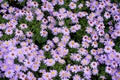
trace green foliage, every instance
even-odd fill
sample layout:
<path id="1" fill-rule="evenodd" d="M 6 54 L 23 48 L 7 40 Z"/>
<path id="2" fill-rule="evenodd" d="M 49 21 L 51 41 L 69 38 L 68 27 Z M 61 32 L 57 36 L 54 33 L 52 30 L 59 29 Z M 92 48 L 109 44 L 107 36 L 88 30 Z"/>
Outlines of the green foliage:
<path id="1" fill-rule="evenodd" d="M 27 31 L 32 31 L 34 34 L 32 38 L 33 42 L 36 43 L 41 49 L 42 45 L 40 44 L 44 44 L 47 40 L 47 37 L 43 38 L 45 37 L 40 36 L 40 32 L 41 28 L 40 29 L 41 23 L 41 21 L 36 21 L 36 18 L 34 16 L 34 20 L 30 22 L 28 20 L 27 22 L 24 16 L 23 18 L 19 19 L 18 23 L 21 24 L 22 23 L 26 23 L 28 26 L 28 28 L 24 30 L 23 30 L 25 34 Z M 18 27 L 19 29 L 19 26 Z"/>
<path id="2" fill-rule="evenodd" d="M 9 40 L 13 38 L 14 37 L 14 33 L 11 35 L 3 34 L 3 35 L 0 39 L 1 40 Z"/>
<path id="3" fill-rule="evenodd" d="M 1 14 L 0 15 L 0 25 L 2 23 L 6 23 L 7 21 L 7 20 L 3 18 Z"/>
<path id="4" fill-rule="evenodd" d="M 120 52 L 120 37 L 115 40 L 115 44 L 114 49 L 119 52 Z"/>
<path id="5" fill-rule="evenodd" d="M 0 78 L 0 80 L 10 80 L 7 78 Z"/>
<path id="6" fill-rule="evenodd" d="M 45 52 L 44 54 L 46 58 L 50 58 L 48 59 L 52 58 L 52 56 L 50 52 Z"/>
<path id="7" fill-rule="evenodd" d="M 82 41 L 82 37 L 86 34 L 86 30 L 85 32 L 87 25 L 88 27 L 88 24 L 86 18 L 81 18 L 83 19 L 79 19 L 79 24 L 81 25 L 81 29 L 79 30 L 75 33 L 71 33 L 70 35 L 72 39 L 79 43 L 83 42 Z"/>

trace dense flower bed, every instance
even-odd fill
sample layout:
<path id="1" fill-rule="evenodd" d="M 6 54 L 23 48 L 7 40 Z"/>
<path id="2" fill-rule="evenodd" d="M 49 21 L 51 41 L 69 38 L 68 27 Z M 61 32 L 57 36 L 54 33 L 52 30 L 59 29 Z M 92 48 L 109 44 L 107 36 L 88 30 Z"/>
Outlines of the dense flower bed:
<path id="1" fill-rule="evenodd" d="M 119 2 L 112 0 L 0 0 L 0 58 L 0 80 L 102 80 L 106 79 L 109 80 L 120 80 L 120 22 L 120 15 Z"/>

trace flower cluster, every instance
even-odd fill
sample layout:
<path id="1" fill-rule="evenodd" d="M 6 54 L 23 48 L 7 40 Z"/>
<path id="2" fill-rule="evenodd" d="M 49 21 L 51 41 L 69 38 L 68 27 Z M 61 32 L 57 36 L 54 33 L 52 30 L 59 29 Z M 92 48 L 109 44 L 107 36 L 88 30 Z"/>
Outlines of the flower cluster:
<path id="1" fill-rule="evenodd" d="M 1 7 L 0 12 L 0 16 L 6 21 L 0 23 L 0 77 L 7 78 L 10 80 L 68 80 L 92 80 L 101 78 L 104 79 L 120 80 L 120 51 L 119 53 L 120 47 L 117 45 L 119 44 L 120 30 L 120 13 L 119 4 L 113 3 L 109 0 L 88 0 L 84 1 L 78 0 L 71 0 L 67 2 L 66 0 L 42 0 L 38 1 L 32 0 L 18 0 L 19 4 L 26 3 L 22 8 L 12 6 L 8 1 L 0 0 L 0 5 Z M 6 39 L 9 38 L 11 39 Z"/>

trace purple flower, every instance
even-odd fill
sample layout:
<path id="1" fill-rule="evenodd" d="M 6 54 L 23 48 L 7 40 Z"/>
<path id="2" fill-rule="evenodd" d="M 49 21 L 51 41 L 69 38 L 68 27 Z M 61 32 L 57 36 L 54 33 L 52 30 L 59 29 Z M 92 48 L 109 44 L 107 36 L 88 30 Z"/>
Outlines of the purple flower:
<path id="1" fill-rule="evenodd" d="M 105 46 L 104 50 L 106 53 L 110 53 L 112 51 L 112 47 L 108 46 Z"/>
<path id="2" fill-rule="evenodd" d="M 9 70 L 5 71 L 5 76 L 8 78 L 12 78 L 14 75 L 15 74 L 13 70 Z"/>
<path id="3" fill-rule="evenodd" d="M 105 71 L 110 74 L 111 74 L 112 70 L 112 68 L 108 66 L 107 65 Z"/>
<path id="4" fill-rule="evenodd" d="M 98 74 L 98 69 L 96 68 L 92 70 L 92 74 L 94 75 Z"/>
<path id="5" fill-rule="evenodd" d="M 75 9 L 76 8 L 76 4 L 73 2 L 72 1 L 69 5 L 69 6 L 71 9 Z"/>

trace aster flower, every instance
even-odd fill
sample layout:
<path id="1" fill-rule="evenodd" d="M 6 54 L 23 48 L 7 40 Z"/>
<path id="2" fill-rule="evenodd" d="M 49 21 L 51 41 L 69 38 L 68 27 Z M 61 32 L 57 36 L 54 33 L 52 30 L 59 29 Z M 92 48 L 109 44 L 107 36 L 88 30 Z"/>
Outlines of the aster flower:
<path id="1" fill-rule="evenodd" d="M 41 28 L 42 30 L 46 30 L 47 29 L 47 25 L 45 24 L 41 24 Z"/>
<path id="2" fill-rule="evenodd" d="M 4 57 L 3 56 L 3 52 L 0 51 L 0 58 Z"/>
<path id="3" fill-rule="evenodd" d="M 41 30 L 43 31 L 40 31 L 40 33 L 42 37 L 46 37 L 48 34 L 49 33 L 45 30 Z"/>
<path id="4" fill-rule="evenodd" d="M 84 35 L 82 39 L 82 41 L 87 41 L 89 37 L 86 35 Z"/>
<path id="5" fill-rule="evenodd" d="M 105 12 L 104 15 L 105 18 L 108 19 L 111 17 L 110 13 L 109 12 Z"/>
<path id="6" fill-rule="evenodd" d="M 48 80 L 52 78 L 51 74 L 49 72 L 45 72 L 47 73 L 44 73 L 42 77 L 44 77 L 42 78 Z"/>
<path id="7" fill-rule="evenodd" d="M 79 9 L 80 7 L 80 10 L 83 6 L 83 4 L 81 2 L 78 6 Z"/>
<path id="8" fill-rule="evenodd" d="M 82 59 L 81 62 L 81 63 L 83 66 L 88 65 L 90 61 L 86 59 Z"/>
<path id="9" fill-rule="evenodd" d="M 63 13 L 58 13 L 57 17 L 59 21 L 60 20 L 62 20 L 67 16 Z"/>
<path id="10" fill-rule="evenodd" d="M 51 76 L 52 77 L 56 77 L 58 72 L 55 70 L 50 70 Z"/>
<path id="11" fill-rule="evenodd" d="M 5 72 L 5 76 L 8 78 L 12 78 L 14 75 L 14 70 L 8 70 L 6 71 Z"/>
<path id="12" fill-rule="evenodd" d="M 88 53 L 85 57 L 85 59 L 91 60 L 92 58 L 93 57 L 89 54 Z"/>
<path id="13" fill-rule="evenodd" d="M 73 24 L 78 24 L 79 21 L 77 17 L 73 18 L 71 18 Z"/>
<path id="14" fill-rule="evenodd" d="M 15 35 L 18 36 L 22 36 L 23 35 L 23 31 L 21 30 L 16 29 L 15 31 Z"/>
<path id="15" fill-rule="evenodd" d="M 25 61 L 23 62 L 26 67 L 30 68 L 33 64 L 33 62 L 29 60 L 25 59 L 27 60 L 23 60 Z"/>
<path id="16" fill-rule="evenodd" d="M 103 62 L 107 60 L 107 57 L 104 53 L 102 56 L 101 54 L 99 60 L 100 62 L 101 63 L 105 63 Z"/>
<path id="17" fill-rule="evenodd" d="M 79 48 L 78 53 L 79 53 L 85 56 L 86 54 L 87 56 L 88 52 L 85 48 Z"/>
<path id="18" fill-rule="evenodd" d="M 33 14 L 31 10 L 29 10 L 31 9 L 27 10 L 25 13 L 27 19 L 27 15 L 30 20 L 33 16 Z"/>
<path id="19" fill-rule="evenodd" d="M 49 45 L 45 45 L 43 48 L 45 49 L 43 50 L 49 51 L 50 50 L 50 46 Z"/>
<path id="20" fill-rule="evenodd" d="M 91 71 L 90 68 L 85 66 L 84 69 L 84 75 L 87 75 L 85 76 L 89 75 L 88 76 L 91 75 Z"/>
<path id="21" fill-rule="evenodd" d="M 1 7 L 6 9 L 7 7 L 8 9 L 9 5 L 6 1 L 5 3 L 1 4 Z"/>
<path id="22" fill-rule="evenodd" d="M 14 59 L 7 58 L 6 60 L 5 58 L 5 63 L 9 65 L 13 65 L 14 63 Z"/>
<path id="23" fill-rule="evenodd" d="M 38 7 L 39 4 L 35 1 L 31 1 L 33 2 L 31 3 L 33 7 Z"/>
<path id="24" fill-rule="evenodd" d="M 109 40 L 105 42 L 106 44 L 107 45 L 112 47 L 116 44 L 111 40 Z"/>
<path id="25" fill-rule="evenodd" d="M 48 59 L 44 60 L 44 63 L 48 66 L 53 66 L 55 64 L 55 60 L 53 59 Z"/>
<path id="26" fill-rule="evenodd" d="M 39 65 L 33 64 L 31 68 L 33 71 L 37 71 L 39 69 Z"/>
<path id="27" fill-rule="evenodd" d="M 112 47 L 108 46 L 105 46 L 104 50 L 106 53 L 110 53 L 112 51 Z"/>
<path id="28" fill-rule="evenodd" d="M 107 41 L 108 40 L 110 39 L 110 35 L 106 33 L 104 37 Z"/>
<path id="29" fill-rule="evenodd" d="M 21 66 L 19 65 L 15 65 L 14 68 L 15 71 L 18 72 L 21 70 Z"/>
<path id="30" fill-rule="evenodd" d="M 120 35 L 120 30 L 115 30 L 115 37 L 119 37 Z"/>
<path id="31" fill-rule="evenodd" d="M 80 54 L 74 54 L 76 53 L 72 54 L 71 54 L 70 58 L 75 61 L 80 61 L 82 57 L 81 56 Z"/>
<path id="32" fill-rule="evenodd" d="M 27 21 L 32 21 L 33 20 L 33 16 L 31 15 L 27 15 L 26 18 Z"/>
<path id="33" fill-rule="evenodd" d="M 33 35 L 34 34 L 30 31 L 29 31 L 27 32 L 26 33 L 27 37 L 32 37 Z"/>
<path id="34" fill-rule="evenodd" d="M 95 40 L 93 43 L 92 41 L 92 46 L 95 48 L 99 47 L 98 46 L 98 44 Z"/>
<path id="35" fill-rule="evenodd" d="M 25 74 L 22 72 L 17 73 L 21 76 L 18 77 L 23 80 L 26 78 L 26 74 Z"/>
<path id="36" fill-rule="evenodd" d="M 9 53 L 9 57 L 13 59 L 14 59 L 18 56 L 17 55 L 15 51 L 12 51 Z"/>
<path id="37" fill-rule="evenodd" d="M 98 64 L 97 62 L 91 62 L 91 67 L 93 68 L 97 68 Z"/>
<path id="38" fill-rule="evenodd" d="M 97 54 L 97 50 L 93 49 L 90 50 L 92 51 L 90 51 L 92 55 L 96 55 Z"/>
<path id="39" fill-rule="evenodd" d="M 59 22 L 59 26 L 63 26 L 65 22 L 62 20 L 60 21 Z"/>
<path id="40" fill-rule="evenodd" d="M 115 54 L 115 58 L 116 62 L 118 60 L 120 60 L 120 53 L 116 52 Z"/>
<path id="41" fill-rule="evenodd" d="M 73 67 L 72 65 L 70 69 L 71 71 L 72 72 L 77 73 L 78 71 L 79 70 L 77 65 L 73 65 Z"/>
<path id="42" fill-rule="evenodd" d="M 74 2 L 70 2 L 69 6 L 71 9 L 75 9 L 76 8 L 76 4 Z"/>
<path id="43" fill-rule="evenodd" d="M 51 2 L 49 2 L 45 5 L 48 7 L 48 10 L 46 11 L 51 12 L 54 10 L 53 4 L 52 6 Z"/>
<path id="44" fill-rule="evenodd" d="M 3 63 L 1 67 L 0 65 L 2 71 L 7 71 L 9 69 L 8 64 Z"/>
<path id="45" fill-rule="evenodd" d="M 52 0 L 51 2 L 53 5 L 54 7 L 57 3 L 57 0 Z"/>
<path id="46" fill-rule="evenodd" d="M 99 36 L 104 36 L 104 33 L 106 33 L 102 30 L 101 29 L 98 33 Z"/>
<path id="47" fill-rule="evenodd" d="M 65 64 L 65 60 L 64 59 L 60 59 L 57 61 L 61 64 Z"/>
<path id="48" fill-rule="evenodd" d="M 70 78 L 71 75 L 69 71 L 61 70 L 59 73 L 60 78 L 62 79 L 66 79 Z"/>
<path id="49" fill-rule="evenodd" d="M 41 19 L 42 21 L 43 16 L 41 15 L 37 15 L 36 20 L 40 21 Z"/>
<path id="50" fill-rule="evenodd" d="M 39 69 L 39 73 L 44 73 L 42 74 L 46 73 L 46 70 L 45 69 L 41 69 L 40 71 Z"/>
<path id="51" fill-rule="evenodd" d="M 42 5 L 41 7 L 42 11 L 47 11 L 48 9 L 48 7 L 46 5 Z"/>
<path id="52" fill-rule="evenodd" d="M 25 58 L 25 56 L 21 55 L 17 55 L 19 56 L 18 59 L 19 62 L 23 62 Z"/>
<path id="53" fill-rule="evenodd" d="M 66 71 L 70 71 L 71 65 L 69 63 L 66 67 Z"/>
<path id="54" fill-rule="evenodd" d="M 92 74 L 95 75 L 99 74 L 98 73 L 98 69 L 96 68 L 92 70 Z"/>
<path id="55" fill-rule="evenodd" d="M 108 56 L 109 59 L 111 60 L 115 59 L 115 57 L 114 53 L 109 53 Z"/>
<path id="56" fill-rule="evenodd" d="M 8 36 L 9 35 L 13 34 L 13 30 L 9 28 L 8 29 L 7 28 L 5 32 Z"/>
<path id="57" fill-rule="evenodd" d="M 110 75 L 112 71 L 112 68 L 108 66 L 106 66 L 105 72 L 109 73 Z"/>
<path id="58" fill-rule="evenodd" d="M 61 40 L 64 41 L 65 38 L 67 42 L 70 40 L 70 36 L 69 35 L 66 35 L 62 36 Z"/>
<path id="59" fill-rule="evenodd" d="M 81 80 L 81 77 L 80 76 L 76 74 L 76 75 L 73 76 L 73 80 Z"/>
<path id="60" fill-rule="evenodd" d="M 112 61 L 111 64 L 112 67 L 115 68 L 118 66 L 117 62 L 116 61 Z"/>
<path id="61" fill-rule="evenodd" d="M 96 34 L 92 35 L 92 39 L 96 41 L 97 39 L 98 41 L 98 35 L 94 35 Z"/>
<path id="62" fill-rule="evenodd" d="M 59 42 L 59 38 L 58 37 L 54 37 L 53 40 L 54 43 L 58 43 Z"/>
<path id="63" fill-rule="evenodd" d="M 55 46 L 53 42 L 54 41 L 48 40 L 47 41 L 47 45 L 48 45 L 52 48 L 56 47 Z"/>
<path id="64" fill-rule="evenodd" d="M 6 30 L 6 25 L 2 23 L 1 25 L 0 23 L 0 29 L 4 30 L 5 28 Z"/>
<path id="65" fill-rule="evenodd" d="M 59 61 L 61 59 L 59 55 L 55 53 L 55 54 L 52 55 L 52 56 L 55 61 Z"/>
<path id="66" fill-rule="evenodd" d="M 96 23 L 92 20 L 89 20 L 88 23 L 90 26 L 94 26 L 95 24 Z"/>
<path id="67" fill-rule="evenodd" d="M 38 78 L 38 80 L 45 80 L 42 78 Z"/>
<path id="68" fill-rule="evenodd" d="M 73 40 L 71 40 L 68 45 L 72 48 L 78 48 L 79 46 L 80 45 Z"/>
<path id="69" fill-rule="evenodd" d="M 11 13 L 15 11 L 15 8 L 10 6 L 8 9 L 9 13 Z"/>
<path id="70" fill-rule="evenodd" d="M 70 32 L 68 28 L 64 27 L 63 26 L 62 33 L 65 35 L 69 35 Z"/>
<path id="71" fill-rule="evenodd" d="M 82 43 L 82 47 L 87 48 L 90 46 L 87 42 L 83 41 Z"/>
<path id="72" fill-rule="evenodd" d="M 102 75 L 103 76 L 99 76 L 101 77 L 99 78 L 106 79 L 106 77 Z"/>
<path id="73" fill-rule="evenodd" d="M 54 28 L 55 30 L 56 33 L 57 31 L 56 29 L 60 30 L 61 29 L 56 27 L 55 29 L 54 27 L 56 23 L 57 22 L 53 23 L 52 23 L 48 25 L 48 29 L 50 29 L 54 35 L 57 34 L 57 33 L 54 34 Z"/>
<path id="74" fill-rule="evenodd" d="M 43 24 L 47 24 L 48 23 L 47 19 L 43 18 L 42 21 Z"/>
<path id="75" fill-rule="evenodd" d="M 34 50 L 38 50 L 38 46 L 37 45 L 33 43 L 34 44 L 31 44 L 32 49 Z"/>
<path id="76" fill-rule="evenodd" d="M 75 33 L 77 30 L 81 29 L 81 26 L 77 24 L 78 25 L 75 25 L 70 28 L 71 32 Z"/>
<path id="77" fill-rule="evenodd" d="M 76 32 L 76 28 L 73 26 L 70 28 L 71 32 L 75 33 Z"/>
<path id="78" fill-rule="evenodd" d="M 64 0 L 58 0 L 58 4 L 61 5 L 65 4 L 64 3 Z"/>
<path id="79" fill-rule="evenodd" d="M 12 29 L 13 31 L 16 27 L 15 22 L 14 24 L 12 23 L 8 23 L 7 22 L 6 27 Z"/>
<path id="80" fill-rule="evenodd" d="M 20 23 L 20 28 L 23 29 L 24 29 L 28 28 L 27 24 L 23 23 L 21 25 Z"/>
<path id="81" fill-rule="evenodd" d="M 53 23 L 57 21 L 55 19 L 53 16 L 49 16 L 47 17 L 48 21 Z"/>

